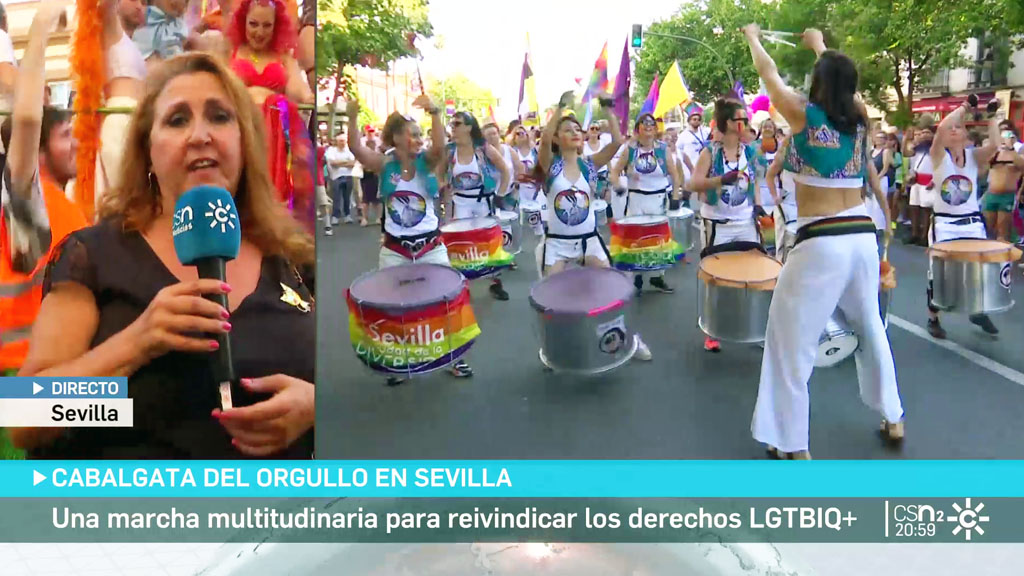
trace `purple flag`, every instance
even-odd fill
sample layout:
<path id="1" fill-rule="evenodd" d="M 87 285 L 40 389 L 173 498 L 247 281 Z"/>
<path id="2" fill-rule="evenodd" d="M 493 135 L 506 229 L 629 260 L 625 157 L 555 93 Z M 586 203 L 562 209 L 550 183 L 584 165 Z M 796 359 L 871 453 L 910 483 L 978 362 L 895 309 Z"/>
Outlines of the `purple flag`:
<path id="1" fill-rule="evenodd" d="M 645 114 L 653 114 L 659 97 L 659 75 L 656 73 L 651 85 L 647 98 L 638 114 L 638 116 Z"/>
<path id="2" fill-rule="evenodd" d="M 620 120 L 620 127 L 623 134 L 628 133 L 629 117 L 629 96 L 631 84 L 630 62 L 628 49 L 630 48 L 628 39 L 623 49 L 614 89 L 614 96 L 615 100 L 614 111 Z"/>
<path id="3" fill-rule="evenodd" d="M 744 87 L 741 80 L 737 80 L 734 86 L 732 95 L 742 103 L 749 118 L 749 109 L 747 106 L 745 99 Z"/>

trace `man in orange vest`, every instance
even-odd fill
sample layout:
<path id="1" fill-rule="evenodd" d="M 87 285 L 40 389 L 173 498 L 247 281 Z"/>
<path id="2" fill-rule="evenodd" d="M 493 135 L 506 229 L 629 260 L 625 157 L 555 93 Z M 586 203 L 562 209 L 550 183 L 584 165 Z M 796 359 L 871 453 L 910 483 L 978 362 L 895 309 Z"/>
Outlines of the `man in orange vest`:
<path id="1" fill-rule="evenodd" d="M 75 141 L 71 133 L 70 115 L 66 110 L 44 107 L 45 75 L 45 50 L 50 34 L 56 27 L 66 25 L 65 8 L 50 0 L 39 6 L 29 32 L 29 40 L 19 69 L 12 113 L 1 131 L 8 156 L 0 187 L 0 375 L 9 375 L 20 368 L 28 352 L 29 335 L 42 299 L 42 281 L 46 265 L 55 248 L 70 233 L 86 226 L 87 222 L 81 210 L 65 196 L 64 188 L 75 175 Z"/>

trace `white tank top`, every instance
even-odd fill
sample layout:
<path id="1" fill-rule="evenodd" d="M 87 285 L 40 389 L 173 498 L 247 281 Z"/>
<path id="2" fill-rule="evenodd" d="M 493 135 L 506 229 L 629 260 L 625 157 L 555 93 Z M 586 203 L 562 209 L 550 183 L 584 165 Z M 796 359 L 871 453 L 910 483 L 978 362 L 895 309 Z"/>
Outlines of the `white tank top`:
<path id="1" fill-rule="evenodd" d="M 935 203 L 933 210 L 935 214 L 968 215 L 980 212 L 978 200 L 978 167 L 972 150 L 965 150 L 965 165 L 962 169 L 955 165 L 950 152 L 945 152 L 942 162 L 934 168 L 933 174 L 936 185 Z"/>
<path id="2" fill-rule="evenodd" d="M 584 158 L 593 156 L 603 148 L 603 144 L 599 141 L 596 149 L 591 147 L 588 140 L 584 140 L 584 150 L 583 154 Z M 599 175 L 607 175 L 609 171 L 607 163 L 606 165 L 597 170 Z"/>
<path id="3" fill-rule="evenodd" d="M 532 182 L 521 182 L 519 189 L 519 201 L 538 201 L 539 188 Z M 532 175 L 536 164 L 534 158 L 534 153 L 521 154 L 518 148 L 513 148 L 516 154 L 524 166 L 524 175 Z"/>
<path id="4" fill-rule="evenodd" d="M 458 153 L 456 150 L 452 173 L 452 188 L 455 193 L 476 197 L 482 193 L 483 185 L 483 177 L 478 164 L 475 152 L 469 164 L 460 164 L 458 157 Z"/>
<path id="5" fill-rule="evenodd" d="M 392 236 L 401 237 L 414 236 L 434 231 L 438 228 L 438 221 L 434 209 L 434 201 L 427 193 L 423 178 L 418 174 L 411 182 L 399 178 L 395 192 L 388 196 L 385 202 L 385 231 Z"/>
<path id="6" fill-rule="evenodd" d="M 123 33 L 123 37 L 106 51 L 106 64 L 107 68 L 106 75 L 108 81 L 120 77 L 142 80 L 146 78 L 147 71 L 144 58 L 132 39 Z"/>
<path id="7" fill-rule="evenodd" d="M 629 188 L 648 192 L 665 191 L 670 185 L 669 179 L 658 163 L 654 148 L 646 150 L 638 146 L 629 173 Z"/>
<path id="8" fill-rule="evenodd" d="M 564 171 L 553 180 L 548 197 L 548 228 L 551 233 L 563 235 L 581 235 L 595 231 L 596 222 L 591 205 L 591 191 L 585 175 L 581 174 L 575 182 L 569 182 Z"/>
<path id="9" fill-rule="evenodd" d="M 511 188 L 514 175 L 514 165 L 512 155 L 511 147 L 502 143 L 503 157 L 509 176 L 509 183 L 503 193 L 507 193 Z M 500 186 L 500 181 L 498 183 Z"/>
<path id="10" fill-rule="evenodd" d="M 722 186 L 718 193 L 718 202 L 714 205 L 705 203 L 701 205 L 701 217 L 718 220 L 753 220 L 753 206 L 751 200 L 744 192 L 748 181 L 744 176 L 748 165 L 746 155 L 742 151 L 742 146 L 738 161 L 735 165 L 726 161 L 724 169 L 726 173 L 737 169 L 741 176 L 737 183 L 729 186 Z M 733 204 L 739 202 L 738 206 Z"/>

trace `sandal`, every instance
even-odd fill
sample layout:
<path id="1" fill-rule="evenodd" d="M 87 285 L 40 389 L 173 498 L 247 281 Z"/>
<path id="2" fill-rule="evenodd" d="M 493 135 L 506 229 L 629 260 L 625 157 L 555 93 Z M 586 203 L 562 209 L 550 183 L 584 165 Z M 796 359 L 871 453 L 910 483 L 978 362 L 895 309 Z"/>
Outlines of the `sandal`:
<path id="1" fill-rule="evenodd" d="M 880 434 L 890 445 L 897 446 L 903 443 L 905 435 L 904 421 L 903 420 L 893 423 L 883 420 L 880 429 Z"/>
<path id="2" fill-rule="evenodd" d="M 775 460 L 810 460 L 812 459 L 809 451 L 802 451 L 787 453 L 780 452 L 777 448 L 771 446 L 767 446 L 766 449 L 769 458 Z"/>

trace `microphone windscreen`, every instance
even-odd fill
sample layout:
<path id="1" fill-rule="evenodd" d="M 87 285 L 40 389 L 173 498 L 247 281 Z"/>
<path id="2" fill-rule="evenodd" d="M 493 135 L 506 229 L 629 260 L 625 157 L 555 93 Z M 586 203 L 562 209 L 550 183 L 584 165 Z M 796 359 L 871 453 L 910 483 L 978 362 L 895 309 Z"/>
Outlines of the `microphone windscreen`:
<path id="1" fill-rule="evenodd" d="M 232 261 L 238 255 L 241 239 L 240 223 L 236 207 L 230 193 L 225 189 L 212 186 L 199 186 L 184 193 L 175 204 L 172 233 L 176 254 L 183 265 L 193 265 L 199 260 L 206 258 L 221 258 Z"/>

